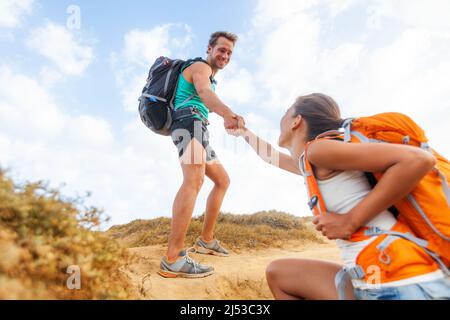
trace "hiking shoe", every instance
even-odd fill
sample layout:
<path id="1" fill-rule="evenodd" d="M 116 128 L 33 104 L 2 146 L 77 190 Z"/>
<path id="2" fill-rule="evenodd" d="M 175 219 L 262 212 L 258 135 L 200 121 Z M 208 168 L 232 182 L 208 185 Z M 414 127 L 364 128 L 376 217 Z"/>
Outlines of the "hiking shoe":
<path id="1" fill-rule="evenodd" d="M 211 242 L 207 242 L 203 241 L 200 237 L 198 237 L 194 245 L 194 249 L 199 253 L 206 254 L 210 254 L 218 256 L 227 257 L 230 253 L 224 248 L 220 245 L 220 241 L 216 239 L 212 240 Z"/>
<path id="2" fill-rule="evenodd" d="M 200 278 L 208 276 L 214 273 L 214 268 L 210 266 L 202 265 L 192 259 L 188 254 L 187 250 L 182 250 L 179 255 L 181 257 L 173 263 L 169 263 L 166 257 L 163 257 L 160 264 L 160 269 L 158 272 L 159 275 L 166 278 L 174 278 L 178 277 L 187 278 Z"/>

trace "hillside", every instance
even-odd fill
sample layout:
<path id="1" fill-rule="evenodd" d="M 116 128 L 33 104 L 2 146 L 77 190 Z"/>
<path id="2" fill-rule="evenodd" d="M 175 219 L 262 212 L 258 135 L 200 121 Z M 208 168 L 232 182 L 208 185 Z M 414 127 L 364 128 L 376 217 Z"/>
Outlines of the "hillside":
<path id="1" fill-rule="evenodd" d="M 156 274 L 160 260 L 164 252 L 170 228 L 170 218 L 158 218 L 150 220 L 137 220 L 124 225 L 114 226 L 106 232 L 94 231 L 108 219 L 100 209 L 84 206 L 85 198 L 72 199 L 65 197 L 57 190 L 50 189 L 44 182 L 16 184 L 0 170 L 0 299 L 270 299 L 271 295 L 265 279 L 265 268 L 272 260 L 283 257 L 314 257 L 339 261 L 338 252 L 335 246 L 319 235 L 312 226 L 310 218 L 301 218 L 277 211 L 260 212 L 250 215 L 221 214 L 215 234 L 231 252 L 230 257 L 224 258 L 193 254 L 198 261 L 214 265 L 217 273 L 205 279 L 165 279 Z M 203 217 L 193 218 L 187 237 L 186 245 L 190 246 L 200 233 Z M 80 272 L 78 282 L 72 277 L 77 267 Z"/>
<path id="2" fill-rule="evenodd" d="M 321 243 L 325 240 L 313 229 L 311 222 L 311 218 L 304 218 L 298 217 L 282 212 L 273 210 L 271 211 L 265 211 L 247 215 L 240 215 L 228 213 L 223 213 L 219 216 L 216 229 L 216 236 L 231 249 L 238 251 L 245 249 L 252 249 L 273 247 L 282 248 L 285 241 L 296 239 L 302 242 L 314 242 Z M 137 247 L 162 244 L 166 244 L 170 230 L 171 218 L 158 218 L 150 220 L 136 220 L 127 224 L 112 227 L 106 232 L 126 247 Z M 203 216 L 192 218 L 186 239 L 186 245 L 193 243 L 202 230 Z"/>

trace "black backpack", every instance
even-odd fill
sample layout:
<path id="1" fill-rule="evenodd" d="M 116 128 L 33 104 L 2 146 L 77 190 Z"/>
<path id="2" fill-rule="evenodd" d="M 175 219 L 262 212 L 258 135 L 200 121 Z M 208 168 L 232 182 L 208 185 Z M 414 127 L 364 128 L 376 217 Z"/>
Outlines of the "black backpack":
<path id="1" fill-rule="evenodd" d="M 146 84 L 142 91 L 142 95 L 139 99 L 139 112 L 142 122 L 155 133 L 167 136 L 170 135 L 170 129 L 173 119 L 172 114 L 174 109 L 173 100 L 174 100 L 179 78 L 183 69 L 198 61 L 207 62 L 201 58 L 190 59 L 186 61 L 178 59 L 172 59 L 162 56 L 155 60 L 155 62 L 150 69 Z M 182 103 L 184 104 L 194 97 L 192 95 Z"/>

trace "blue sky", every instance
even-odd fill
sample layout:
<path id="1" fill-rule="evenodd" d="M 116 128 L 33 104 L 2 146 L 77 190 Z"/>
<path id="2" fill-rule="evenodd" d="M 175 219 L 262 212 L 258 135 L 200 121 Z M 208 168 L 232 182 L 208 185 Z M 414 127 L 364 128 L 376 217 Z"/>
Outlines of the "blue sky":
<path id="1" fill-rule="evenodd" d="M 0 10 L 0 165 L 11 169 L 11 174 L 21 180 L 49 180 L 55 187 L 64 184 L 63 192 L 69 195 L 92 191 L 90 203 L 104 208 L 114 224 L 161 216 L 170 216 L 173 198 L 181 181 L 181 172 L 171 140 L 154 135 L 140 123 L 137 113 L 137 100 L 150 64 L 160 55 L 184 58 L 204 55 L 209 34 L 220 29 L 238 33 L 239 38 L 231 64 L 218 75 L 217 93 L 226 104 L 246 118 L 249 127 L 274 144 L 277 140 L 279 119 L 297 95 L 315 92 L 327 93 L 337 100 L 345 117 L 392 111 L 406 112 L 424 127 L 433 147 L 450 157 L 450 145 L 445 130 L 449 119 L 450 91 L 450 23 L 447 16 L 450 11 L 450 4 L 447 0 L 415 1 L 397 0 L 302 0 L 200 1 L 99 1 L 1 0 Z M 229 172 L 232 183 L 223 207 L 224 212 L 245 213 L 275 209 L 302 216 L 309 215 L 302 179 L 268 166 L 257 158 L 241 141 L 225 134 L 220 118 L 211 115 L 211 143 Z M 73 5 L 80 10 L 80 28 L 68 28 L 67 21 L 72 17 L 66 10 Z M 195 216 L 202 213 L 211 183 L 206 182 L 195 208 Z"/>
<path id="2" fill-rule="evenodd" d="M 38 27 L 47 21 L 51 21 L 64 26 L 69 16 L 66 9 L 71 5 L 78 5 L 81 13 L 81 29 L 76 33 L 94 46 L 95 50 L 93 62 L 81 78 L 74 78 L 58 88 L 57 95 L 62 103 L 66 104 L 71 110 L 88 111 L 93 114 L 105 115 L 117 125 L 123 116 L 120 105 L 120 98 L 115 86 L 115 79 L 110 63 L 110 55 L 112 51 L 119 51 L 123 44 L 123 36 L 131 29 L 150 29 L 154 26 L 170 23 L 177 23 L 188 24 L 193 30 L 192 46 L 190 52 L 194 55 L 203 55 L 205 43 L 212 30 L 224 29 L 242 33 L 248 21 L 248 13 L 251 9 L 253 1 L 234 1 L 226 2 L 198 1 L 190 5 L 182 1 L 175 1 L 167 2 L 161 7 L 161 1 L 117 1 L 107 3 L 101 0 L 77 2 L 69 1 L 42 1 L 33 3 L 33 13 L 27 16 L 22 23 L 21 28 L 14 31 L 15 41 L 11 41 L 3 48 L 6 59 L 9 63 L 16 64 L 32 73 L 38 73 L 41 65 L 45 63 L 45 57 L 34 55 L 24 47 L 24 43 L 17 40 L 27 37 L 30 29 Z M 83 94 L 73 95 L 72 92 L 82 92 Z M 95 108 L 89 107 L 95 104 Z"/>

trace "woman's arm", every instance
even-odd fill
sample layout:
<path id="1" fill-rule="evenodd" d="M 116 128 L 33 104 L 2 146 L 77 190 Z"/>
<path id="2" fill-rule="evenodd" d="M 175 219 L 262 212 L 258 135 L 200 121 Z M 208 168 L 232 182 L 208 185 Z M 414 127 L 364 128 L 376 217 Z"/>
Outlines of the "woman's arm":
<path id="1" fill-rule="evenodd" d="M 342 219 L 342 224 L 346 224 L 355 231 L 379 214 L 409 194 L 421 180 L 436 164 L 436 160 L 433 155 L 416 147 L 384 143 L 346 143 L 330 140 L 320 140 L 311 144 L 308 153 L 308 159 L 315 167 L 343 171 L 355 170 L 369 172 L 384 173 L 381 179 L 369 194 Z M 329 218 L 315 218 L 319 230 L 332 225 Z"/>
<path id="2" fill-rule="evenodd" d="M 270 144 L 264 140 L 259 137 L 247 128 L 243 128 L 245 129 L 239 130 L 239 135 L 243 137 L 246 142 L 250 145 L 261 159 L 266 162 L 270 164 L 279 168 L 298 175 L 302 175 L 297 162 L 291 156 L 281 152 L 277 150 Z"/>

